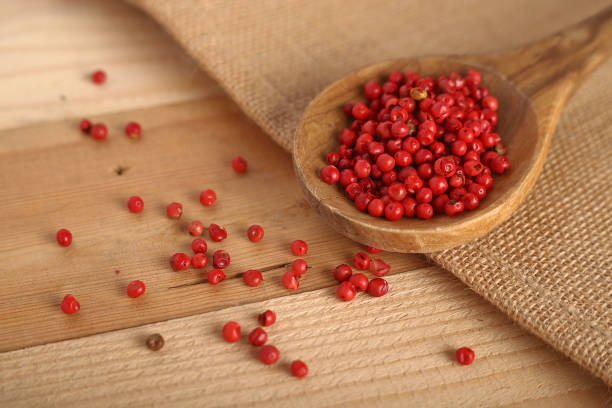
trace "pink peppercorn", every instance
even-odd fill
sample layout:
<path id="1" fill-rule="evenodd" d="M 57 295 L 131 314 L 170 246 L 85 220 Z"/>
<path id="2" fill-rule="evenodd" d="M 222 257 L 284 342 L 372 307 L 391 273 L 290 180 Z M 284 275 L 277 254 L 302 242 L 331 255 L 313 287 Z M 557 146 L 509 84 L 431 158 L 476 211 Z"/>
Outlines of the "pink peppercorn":
<path id="1" fill-rule="evenodd" d="M 353 283 L 349 281 L 342 281 L 338 287 L 336 293 L 338 298 L 343 301 L 349 301 L 353 299 L 356 295 L 357 291 Z"/>
<path id="2" fill-rule="evenodd" d="M 197 238 L 192 241 L 192 242 L 191 246 L 194 253 L 205 253 L 207 250 L 207 246 L 206 242 L 202 239 L 201 238 Z"/>
<path id="3" fill-rule="evenodd" d="M 389 287 L 387 281 L 382 278 L 375 278 L 370 281 L 367 290 L 370 295 L 375 297 L 379 297 L 385 295 L 388 291 Z"/>
<path id="4" fill-rule="evenodd" d="M 247 233 L 247 235 L 250 241 L 253 242 L 257 242 L 261 241 L 264 235 L 264 231 L 262 227 L 259 225 L 252 225 L 248 228 Z"/>
<path id="5" fill-rule="evenodd" d="M 180 218 L 182 214 L 183 210 L 182 204 L 181 204 L 177 202 L 171 202 L 166 208 L 166 213 L 169 218 L 176 219 Z"/>
<path id="6" fill-rule="evenodd" d="M 195 253 L 191 259 L 191 264 L 194 268 L 199 269 L 205 268 L 208 264 L 208 260 L 207 256 L 203 253 Z"/>
<path id="7" fill-rule="evenodd" d="M 334 269 L 333 273 L 334 277 L 336 280 L 341 282 L 346 280 L 350 278 L 352 274 L 352 270 L 349 265 L 343 264 L 338 266 Z"/>
<path id="8" fill-rule="evenodd" d="M 139 124 L 135 122 L 130 122 L 126 125 L 125 130 L 125 132 L 128 137 L 135 139 L 140 139 L 142 130 L 140 124 Z"/>
<path id="9" fill-rule="evenodd" d="M 128 209 L 133 213 L 139 213 L 143 210 L 144 206 L 144 202 L 143 201 L 140 197 L 136 196 L 133 196 L 129 198 L 128 203 Z"/>
<path id="10" fill-rule="evenodd" d="M 170 261 L 174 270 L 179 271 L 188 269 L 191 263 L 189 256 L 183 253 L 176 253 L 171 257 Z"/>
<path id="11" fill-rule="evenodd" d="M 82 132 L 86 134 L 89 134 L 91 130 L 92 124 L 88 119 L 82 119 L 80 123 L 79 122 L 79 127 Z"/>
<path id="12" fill-rule="evenodd" d="M 263 280 L 263 277 L 260 271 L 256 270 L 248 270 L 244 273 L 243 278 L 244 282 L 249 286 L 255 287 L 259 285 L 260 285 Z"/>
<path id="13" fill-rule="evenodd" d="M 61 309 L 64 313 L 68 314 L 72 314 L 78 312 L 80 309 L 80 305 L 78 301 L 72 295 L 68 294 L 66 294 L 61 303 Z"/>
<path id="14" fill-rule="evenodd" d="M 475 355 L 474 351 L 469 348 L 465 347 L 460 347 L 456 352 L 456 358 L 459 363 L 463 365 L 470 365 L 473 361 L 475 357 Z"/>
<path id="15" fill-rule="evenodd" d="M 259 351 L 259 358 L 262 363 L 269 365 L 275 363 L 279 358 L 280 354 L 277 348 L 271 345 L 267 345 L 262 347 Z"/>
<path id="16" fill-rule="evenodd" d="M 213 257 L 213 265 L 215 268 L 222 269 L 226 268 L 230 263 L 230 254 L 223 250 L 218 250 L 214 252 Z"/>
<path id="17" fill-rule="evenodd" d="M 366 253 L 360 252 L 354 256 L 353 260 L 353 264 L 356 269 L 361 270 L 365 270 L 369 268 L 370 264 L 370 258 Z"/>
<path id="18" fill-rule="evenodd" d="M 127 287 L 127 295 L 131 298 L 136 298 L 144 294 L 146 289 L 145 285 L 142 281 L 138 280 L 137 280 L 130 282 Z"/>
<path id="19" fill-rule="evenodd" d="M 226 276 L 222 269 L 211 269 L 207 274 L 207 279 L 211 285 L 215 285 L 221 282 L 226 279 Z"/>
<path id="20" fill-rule="evenodd" d="M 106 75 L 105 71 L 101 70 L 97 70 L 93 72 L 91 77 L 93 82 L 98 85 L 99 85 L 103 84 L 106 80 Z"/>
<path id="21" fill-rule="evenodd" d="M 243 158 L 240 156 L 236 156 L 232 161 L 232 167 L 236 172 L 241 173 L 245 172 L 247 168 L 247 161 Z"/>
<path id="22" fill-rule="evenodd" d="M 308 250 L 308 247 L 305 241 L 301 240 L 296 240 L 291 243 L 291 244 L 290 248 L 292 253 L 296 256 L 305 256 Z"/>
<path id="23" fill-rule="evenodd" d="M 321 170 L 320 175 L 321 179 L 326 183 L 330 184 L 334 184 L 338 182 L 340 178 L 340 173 L 338 169 L 334 166 L 332 165 L 327 165 Z"/>
<path id="24" fill-rule="evenodd" d="M 358 292 L 365 291 L 368 289 L 369 283 L 368 279 L 366 275 L 362 273 L 357 273 L 350 276 L 349 280 L 355 287 L 357 291 Z"/>
<path id="25" fill-rule="evenodd" d="M 306 273 L 308 266 L 306 261 L 302 259 L 297 259 L 292 262 L 292 270 L 295 274 L 297 278 L 301 278 L 302 275 Z"/>
<path id="26" fill-rule="evenodd" d="M 290 271 L 285 272 L 282 277 L 282 283 L 285 288 L 290 290 L 294 290 L 298 289 L 299 283 L 296 275 L 294 271 L 290 270 Z"/>
<path id="27" fill-rule="evenodd" d="M 65 247 L 69 246 L 72 242 L 72 235 L 70 231 L 66 229 L 59 229 L 56 235 L 56 239 L 59 245 Z"/>
<path id="28" fill-rule="evenodd" d="M 202 234 L 204 229 L 203 223 L 200 221 L 196 220 L 191 222 L 188 225 L 188 232 L 193 236 L 198 236 Z"/>
<path id="29" fill-rule="evenodd" d="M 290 368 L 291 370 L 292 375 L 299 378 L 303 378 L 307 376 L 308 372 L 308 368 L 306 364 L 303 362 L 299 360 L 294 360 L 296 361 L 293 361 Z"/>
<path id="30" fill-rule="evenodd" d="M 236 342 L 240 339 L 241 335 L 241 331 L 240 326 L 237 322 L 231 321 L 223 325 L 222 334 L 224 339 L 229 342 Z"/>
<path id="31" fill-rule="evenodd" d="M 260 327 L 256 327 L 256 328 L 252 330 L 248 337 L 249 343 L 250 343 L 254 346 L 263 346 L 266 342 L 268 337 L 266 331 Z"/>
<path id="32" fill-rule="evenodd" d="M 213 190 L 207 189 L 209 190 L 202 191 L 199 198 L 200 202 L 203 206 L 211 206 L 215 203 L 216 199 L 216 194 Z"/>
<path id="33" fill-rule="evenodd" d="M 225 229 L 220 227 L 219 225 L 213 223 L 212 225 L 211 223 L 208 229 L 209 235 L 212 241 L 216 242 L 220 242 L 227 238 L 227 233 Z"/>
<path id="34" fill-rule="evenodd" d="M 266 310 L 266 311 L 258 315 L 258 319 L 259 323 L 263 326 L 269 326 L 275 323 L 276 319 L 276 315 L 273 311 L 269 310 Z"/>
<path id="35" fill-rule="evenodd" d="M 369 269 L 372 274 L 379 277 L 384 276 L 389 273 L 390 269 L 390 267 L 387 263 L 380 259 L 372 259 L 369 266 Z"/>
<path id="36" fill-rule="evenodd" d="M 108 132 L 106 125 L 102 124 L 97 124 L 93 126 L 92 126 L 89 133 L 90 133 L 93 138 L 97 140 L 103 140 L 107 138 Z"/>

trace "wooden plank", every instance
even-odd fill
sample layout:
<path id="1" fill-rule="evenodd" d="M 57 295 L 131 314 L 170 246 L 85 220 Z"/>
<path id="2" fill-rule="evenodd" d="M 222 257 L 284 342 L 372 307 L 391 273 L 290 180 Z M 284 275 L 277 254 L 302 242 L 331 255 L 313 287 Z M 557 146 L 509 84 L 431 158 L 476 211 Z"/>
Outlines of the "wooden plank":
<path id="1" fill-rule="evenodd" d="M 0 132 L 0 182 L 3 198 L 0 202 L 0 228 L 11 233 L 0 236 L 0 256 L 4 261 L 0 271 L 0 350 L 4 351 L 143 324 L 289 294 L 280 284 L 280 277 L 294 258 L 288 248 L 291 241 L 298 238 L 308 241 L 310 248 L 307 258 L 312 267 L 301 283 L 301 292 L 334 285 L 331 271 L 337 264 L 350 262 L 354 253 L 363 248 L 331 231 L 304 201 L 295 181 L 289 156 L 243 116 L 235 105 L 223 96 L 179 105 L 124 112 L 100 117 L 109 126 L 110 136 L 105 142 L 98 142 L 79 133 L 76 121 L 64 121 L 28 128 Z M 209 256 L 216 249 L 228 249 L 232 258 L 227 281 L 217 287 L 204 283 L 205 272 L 194 269 L 179 273 L 171 270 L 168 260 L 174 252 L 190 252 L 191 237 L 186 230 L 187 221 L 200 218 L 206 225 L 215 222 L 227 228 L 229 236 L 223 243 L 210 243 Z M 391 265 L 394 272 L 409 271 L 426 265 L 423 257 L 388 254 L 383 256 Z M 80 301 L 82 309 L 76 316 L 65 316 L 57 307 L 65 293 L 71 293 Z M 148 287 L 146 296 L 136 301 L 125 296 L 125 286 L 133 279 L 142 279 Z M 239 276 L 248 269 L 264 270 L 265 284 L 258 288 L 248 288 Z M 122 128 L 130 120 L 137 120 L 145 126 L 142 141 L 134 141 L 123 135 Z M 185 212 L 180 222 L 166 218 L 164 207 L 172 201 L 183 202 Z M 218 193 L 218 201 L 211 209 L 199 204 L 199 191 L 212 187 Z M 256 222 L 265 228 L 265 239 L 256 245 L 247 240 L 246 229 Z M 73 244 L 65 249 L 55 243 L 54 234 L 59 228 L 68 228 L 73 234 Z M 127 211 L 126 202 L 131 195 L 140 195 L 146 203 L 143 213 L 136 215 Z M 250 160 L 247 174 L 236 174 L 229 164 L 236 153 Z"/>
<path id="2" fill-rule="evenodd" d="M 327 288 L 170 321 L 90 337 L 0 354 L 0 406 L 74 406 L 231 406 L 258 407 L 362 406 L 407 407 L 472 406 L 487 407 L 515 403 L 541 406 L 604 406 L 607 397 L 606 387 L 534 337 L 525 333 L 483 300 L 461 286 L 456 280 L 435 266 L 389 277 L 391 290 L 386 297 L 374 298 L 361 294 L 354 302 L 344 303 L 335 299 L 332 289 Z M 268 328 L 269 342 L 279 348 L 282 358 L 273 366 L 265 366 L 257 360 L 256 351 L 244 338 L 236 344 L 225 343 L 220 336 L 220 328 L 228 319 L 242 323 L 243 337 L 257 324 L 255 315 L 268 308 L 277 311 L 277 323 Z M 459 366 L 454 360 L 453 351 L 462 344 L 472 346 L 478 356 L 470 367 Z M 143 345 L 146 336 L 157 331 L 166 338 L 166 345 L 160 352 L 151 352 Z M 289 365 L 293 359 L 301 359 L 309 365 L 309 376 L 301 381 L 290 376 Z"/>
<path id="3" fill-rule="evenodd" d="M 0 93 L 0 128 L 14 128 L 45 121 L 96 115 L 130 109 L 200 99 L 212 94 L 219 94 L 219 87 L 207 76 L 192 61 L 160 27 L 144 14 L 120 1 L 81 0 L 77 1 L 53 0 L 36 0 L 21 2 L 2 0 L 0 4 L 0 82 L 2 89 Z M 102 86 L 93 85 L 89 77 L 92 71 L 102 68 L 108 73 L 108 82 Z"/>

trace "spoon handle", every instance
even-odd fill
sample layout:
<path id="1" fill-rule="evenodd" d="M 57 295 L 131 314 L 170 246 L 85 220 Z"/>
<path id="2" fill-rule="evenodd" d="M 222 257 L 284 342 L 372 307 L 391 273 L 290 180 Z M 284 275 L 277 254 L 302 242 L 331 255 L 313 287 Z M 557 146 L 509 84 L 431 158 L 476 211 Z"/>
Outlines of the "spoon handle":
<path id="1" fill-rule="evenodd" d="M 566 98 L 570 96 L 580 83 L 612 54 L 612 7 L 608 7 L 593 16 L 566 29 L 534 43 L 526 45 L 498 54 L 489 55 L 489 64 L 499 72 L 504 74 L 534 101 L 545 94 L 561 92 Z"/>

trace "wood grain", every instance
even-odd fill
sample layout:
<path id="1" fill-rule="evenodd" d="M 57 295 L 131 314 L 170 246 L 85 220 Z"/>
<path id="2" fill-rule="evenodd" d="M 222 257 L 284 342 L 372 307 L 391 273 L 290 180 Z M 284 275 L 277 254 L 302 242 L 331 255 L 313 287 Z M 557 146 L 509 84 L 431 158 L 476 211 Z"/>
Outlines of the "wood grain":
<path id="1" fill-rule="evenodd" d="M 429 253 L 454 247 L 481 237 L 507 219 L 525 198 L 535 183 L 545 161 L 552 136 L 564 105 L 575 86 L 612 54 L 612 6 L 579 24 L 549 38 L 501 54 L 477 56 L 442 56 L 384 62 L 358 70 L 333 83 L 320 93 L 307 107 L 297 131 L 293 150 L 294 166 L 298 181 L 309 204 L 323 216 L 335 230 L 346 236 L 368 245 L 378 245 L 389 251 Z M 363 84 L 372 80 L 381 82 L 393 71 L 405 72 L 414 71 L 423 76 L 437 77 L 452 72 L 464 73 L 471 69 L 479 69 L 483 77 L 483 82 L 499 100 L 500 118 L 496 129 L 508 149 L 508 157 L 513 167 L 501 177 L 496 177 L 494 187 L 476 211 L 466 211 L 454 217 L 438 216 L 425 222 L 415 217 L 392 222 L 357 211 L 338 185 L 327 185 L 320 180 L 319 170 L 326 165 L 325 156 L 328 152 L 337 150 L 337 136 L 349 123 L 341 110 L 344 105 L 359 101 L 364 103 Z"/>
<path id="2" fill-rule="evenodd" d="M 374 299 L 364 295 L 347 305 L 336 300 L 329 268 L 347 260 L 360 246 L 334 235 L 302 199 L 292 174 L 290 158 L 272 143 L 187 59 L 168 60 L 149 56 L 178 55 L 174 43 L 144 16 L 119 2 L 80 1 L 12 2 L 1 0 L 0 5 L 2 71 L 26 62 L 31 69 L 0 76 L 1 89 L 20 94 L 19 105 L 6 98 L 0 117 L 0 215 L 0 319 L 0 349 L 20 351 L 0 352 L 0 406 L 204 406 L 241 405 L 311 406 L 315 405 L 398 406 L 603 406 L 611 401 L 602 382 L 521 329 L 441 268 L 427 265 L 421 256 L 381 254 L 399 274 L 390 277 L 391 291 L 387 297 Z M 215 288 L 203 283 L 202 272 L 172 273 L 166 262 L 170 252 L 188 249 L 187 221 L 196 217 L 228 226 L 227 248 L 232 253 L 231 279 Z M 279 313 L 278 323 L 269 329 L 270 341 L 282 350 L 281 362 L 273 367 L 261 367 L 245 343 L 229 345 L 219 340 L 219 327 L 230 318 L 241 321 L 245 333 L 255 325 L 254 315 L 269 306 Z M 120 50 L 128 54 L 132 70 L 113 69 L 111 79 L 129 86 L 139 74 L 146 78 L 147 97 L 141 98 L 105 86 L 89 104 L 80 99 L 90 84 L 82 74 L 92 67 L 107 67 L 108 55 Z M 298 235 L 310 243 L 309 262 L 312 266 L 302 281 L 299 295 L 280 288 L 281 265 L 292 260 L 286 245 Z M 74 131 L 78 119 L 85 114 L 106 122 L 111 131 L 108 142 L 98 144 Z M 246 289 L 237 276 L 251 265 L 268 268 L 262 288 Z M 457 367 L 451 351 L 460 344 L 475 348 L 478 358 L 472 367 Z M 75 316 L 65 316 L 58 311 L 58 302 L 68 290 L 78 297 L 84 309 Z M 308 361 L 312 375 L 300 382 L 287 375 L 287 364 L 295 357 Z M 249 172 L 241 177 L 230 171 L 229 162 L 236 149 L 248 150 Z M 146 278 L 148 294 L 134 301 L 124 296 L 125 284 L 136 278 Z M 59 82 L 77 99 L 69 110 L 49 96 L 41 109 L 40 95 L 54 95 Z M 164 217 L 162 208 L 170 199 L 184 202 L 185 217 L 177 223 Z M 143 347 L 144 336 L 156 331 L 166 336 L 167 346 L 155 355 Z M 145 130 L 141 142 L 130 141 L 121 133 L 126 120 L 140 120 Z M 252 221 L 264 224 L 267 236 L 257 246 L 248 242 L 243 232 Z M 53 234 L 61 225 L 72 229 L 76 240 L 68 250 L 55 245 Z M 217 207 L 205 209 L 197 202 L 197 193 L 210 186 L 220 193 Z M 125 210 L 125 199 L 136 192 L 145 198 L 145 211 L 136 217 Z M 66 67 L 50 81 L 43 78 L 55 64 Z M 92 34 L 105 39 L 103 48 L 91 43 Z M 83 54 L 89 55 L 86 66 L 74 62 Z M 30 28 L 47 26 L 44 37 Z M 57 44 L 56 50 L 47 53 L 43 44 Z M 23 92 L 31 82 L 39 92 Z M 143 36 L 155 40 L 134 45 Z M 143 326 L 178 316 L 190 316 Z M 54 343 L 58 339 L 86 337 Z"/>
<path id="3" fill-rule="evenodd" d="M 387 297 L 375 298 L 362 294 L 352 303 L 337 301 L 331 288 L 226 309 L 219 311 L 91 337 L 0 354 L 0 405 L 17 407 L 38 405 L 53 406 L 242 406 L 246 407 L 377 406 L 383 407 L 430 406 L 501 406 L 511 402 L 542 407 L 553 406 L 603 406 L 609 398 L 602 383 L 577 369 L 574 365 L 534 337 L 527 334 L 439 268 L 432 267 L 389 277 L 391 289 Z M 265 366 L 257 360 L 256 351 L 244 338 L 256 324 L 256 314 L 268 308 L 277 311 L 277 322 L 268 328 L 269 342 L 279 348 L 282 358 L 273 366 Z M 243 340 L 234 344 L 225 343 L 220 336 L 221 326 L 231 319 L 242 324 Z M 474 348 L 477 358 L 471 366 L 463 367 L 454 362 L 453 351 L 464 344 Z M 301 359 L 309 365 L 309 376 L 301 381 L 290 376 L 289 364 L 295 359 Z M 144 338 L 157 331 L 166 338 L 166 346 L 159 352 L 151 352 L 144 345 Z"/>

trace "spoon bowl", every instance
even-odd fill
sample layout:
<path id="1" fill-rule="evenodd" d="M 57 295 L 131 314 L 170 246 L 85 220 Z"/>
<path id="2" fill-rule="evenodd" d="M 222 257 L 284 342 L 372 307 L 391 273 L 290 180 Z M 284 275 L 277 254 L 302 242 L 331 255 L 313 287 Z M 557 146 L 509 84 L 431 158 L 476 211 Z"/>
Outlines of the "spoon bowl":
<path id="1" fill-rule="evenodd" d="M 453 247 L 480 237 L 507 219 L 526 196 L 534 184 L 545 160 L 553 131 L 564 103 L 579 78 L 593 70 L 610 53 L 604 39 L 610 31 L 610 11 L 586 21 L 568 30 L 537 43 L 502 54 L 470 57 L 428 57 L 385 62 L 366 67 L 346 76 L 327 87 L 309 104 L 297 129 L 293 152 L 294 166 L 298 181 L 309 204 L 327 220 L 332 228 L 361 243 L 394 252 L 433 252 Z M 430 219 L 406 218 L 396 221 L 373 217 L 366 213 L 358 211 L 339 186 L 326 184 L 319 178 L 319 172 L 326 164 L 325 157 L 328 152 L 337 150 L 339 131 L 350 124 L 342 109 L 345 104 L 366 101 L 363 95 L 363 85 L 370 80 L 381 81 L 393 71 L 415 71 L 421 76 L 435 77 L 449 74 L 454 71 L 464 74 L 471 69 L 478 69 L 482 75 L 482 82 L 499 101 L 497 132 L 506 146 L 511 168 L 500 176 L 494 176 L 494 185 L 475 211 L 466 211 L 456 216 L 435 215 Z M 583 30 L 594 30 L 598 34 L 593 42 L 586 41 L 577 48 L 575 40 L 571 45 L 574 49 L 559 49 L 558 44 L 568 43 L 567 38 L 584 38 Z M 541 57 L 543 49 L 554 50 Z"/>

